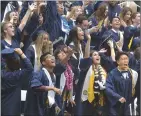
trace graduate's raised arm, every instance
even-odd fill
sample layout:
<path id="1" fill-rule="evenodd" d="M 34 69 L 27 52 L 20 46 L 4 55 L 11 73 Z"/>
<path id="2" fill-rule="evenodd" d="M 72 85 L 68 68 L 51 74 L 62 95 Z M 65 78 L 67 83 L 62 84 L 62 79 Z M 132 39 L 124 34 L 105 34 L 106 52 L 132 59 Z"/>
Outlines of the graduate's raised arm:
<path id="1" fill-rule="evenodd" d="M 90 56 L 90 49 L 91 37 L 89 32 L 86 32 L 87 44 L 86 42 L 85 53 L 84 58 L 89 58 Z"/>
<path id="2" fill-rule="evenodd" d="M 35 3 L 32 3 L 32 4 L 28 6 L 28 9 L 26 13 L 21 21 L 20 25 L 19 26 L 20 31 L 22 31 L 26 24 L 32 12 L 36 9 L 37 9 L 37 7 Z"/>

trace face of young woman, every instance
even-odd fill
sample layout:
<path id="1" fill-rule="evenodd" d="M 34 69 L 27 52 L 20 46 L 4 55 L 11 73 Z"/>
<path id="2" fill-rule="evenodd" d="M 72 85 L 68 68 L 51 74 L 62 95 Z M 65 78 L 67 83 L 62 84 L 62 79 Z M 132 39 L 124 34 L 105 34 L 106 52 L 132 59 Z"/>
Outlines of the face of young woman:
<path id="1" fill-rule="evenodd" d="M 13 21 L 15 25 L 16 23 L 17 25 L 19 16 L 18 12 L 11 12 L 10 15 L 10 21 L 13 17 Z"/>
<path id="2" fill-rule="evenodd" d="M 93 64 L 97 64 L 96 65 L 100 64 L 100 61 L 101 59 L 98 52 L 93 52 L 92 56 Z"/>
<path id="3" fill-rule="evenodd" d="M 75 17 L 76 17 L 81 14 L 83 13 L 82 8 L 78 6 L 75 8 Z"/>
<path id="4" fill-rule="evenodd" d="M 124 19 L 125 21 L 130 20 L 131 16 L 131 12 L 129 10 L 124 17 Z"/>
<path id="5" fill-rule="evenodd" d="M 47 34 L 44 34 L 43 43 L 43 45 L 46 45 L 47 41 L 48 43 L 49 38 Z"/>
<path id="6" fill-rule="evenodd" d="M 79 27 L 77 27 L 77 32 L 78 38 L 79 40 L 83 40 L 84 38 L 84 34 L 83 30 Z"/>
<path id="7" fill-rule="evenodd" d="M 5 34 L 11 37 L 15 35 L 14 28 L 12 24 L 10 23 L 9 23 L 5 25 L 5 29 L 4 30 Z"/>
<path id="8" fill-rule="evenodd" d="M 59 3 L 58 1 L 57 6 L 58 13 L 62 15 L 63 13 L 64 15 L 64 8 L 63 3 Z"/>

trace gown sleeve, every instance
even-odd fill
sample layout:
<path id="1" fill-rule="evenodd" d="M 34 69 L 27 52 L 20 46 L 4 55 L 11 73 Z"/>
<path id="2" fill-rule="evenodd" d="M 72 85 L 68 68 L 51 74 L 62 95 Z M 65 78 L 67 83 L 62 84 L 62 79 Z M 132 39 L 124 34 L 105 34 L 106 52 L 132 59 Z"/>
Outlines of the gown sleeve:
<path id="1" fill-rule="evenodd" d="M 80 66 L 79 64 L 80 70 L 87 70 L 90 66 L 91 64 L 92 66 L 92 58 L 88 57 L 90 58 L 85 58 L 80 60 Z"/>
<path id="2" fill-rule="evenodd" d="M 32 78 L 30 82 L 30 86 L 31 88 L 35 88 L 38 87 L 43 86 L 43 83 L 41 81 L 42 76 L 41 72 L 34 72 L 32 76 Z"/>

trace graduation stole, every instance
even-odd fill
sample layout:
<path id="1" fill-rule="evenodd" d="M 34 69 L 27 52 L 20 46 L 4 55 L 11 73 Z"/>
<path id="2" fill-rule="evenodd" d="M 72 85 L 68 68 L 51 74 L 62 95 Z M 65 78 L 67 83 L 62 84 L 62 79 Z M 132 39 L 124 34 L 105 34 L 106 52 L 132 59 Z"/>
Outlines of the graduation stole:
<path id="1" fill-rule="evenodd" d="M 128 68 L 128 72 L 129 71 L 131 75 L 132 85 L 132 98 L 135 94 L 135 86 L 137 81 L 138 75 L 138 73 L 130 68 Z M 119 68 L 118 69 L 120 72 Z"/>
<path id="2" fill-rule="evenodd" d="M 86 75 L 85 81 L 83 86 L 82 95 L 81 94 L 82 101 L 86 101 L 87 99 L 91 104 L 94 99 L 95 99 L 94 92 L 94 86 L 95 74 L 93 68 L 92 70 L 92 66 L 91 65 Z M 103 68 L 102 69 L 101 65 L 99 65 L 99 71 L 103 73 L 100 73 L 106 78 L 107 75 Z M 103 97 L 103 92 L 101 92 L 100 95 L 100 105 L 103 106 L 104 102 L 103 100 L 104 96 Z"/>
<path id="3" fill-rule="evenodd" d="M 49 107 L 53 107 L 52 106 L 55 102 L 55 92 L 53 90 L 49 90 L 51 91 L 48 91 L 48 97 L 47 95 L 48 99 L 46 102 L 48 105 L 49 103 Z M 46 70 L 48 69 L 43 68 L 41 69 L 45 72 L 47 79 L 48 77 L 49 82 L 49 86 L 52 87 L 54 87 L 51 77 L 48 71 Z M 54 76 L 55 78 L 55 75 Z"/>
<path id="4" fill-rule="evenodd" d="M 102 28 L 102 23 L 103 25 L 104 20 L 100 20 L 98 23 L 99 30 L 100 29 Z"/>
<path id="5" fill-rule="evenodd" d="M 135 82 L 134 82 L 132 70 L 129 68 L 129 71 L 131 75 L 132 83 L 132 98 L 135 94 Z"/>
<path id="6" fill-rule="evenodd" d="M 119 36 L 120 38 L 118 42 L 116 42 L 116 45 L 121 51 L 124 43 L 124 39 L 123 35 L 121 31 L 119 31 Z"/>
<path id="7" fill-rule="evenodd" d="M 128 49 L 130 49 L 133 41 L 134 36 L 132 36 L 128 45 Z"/>

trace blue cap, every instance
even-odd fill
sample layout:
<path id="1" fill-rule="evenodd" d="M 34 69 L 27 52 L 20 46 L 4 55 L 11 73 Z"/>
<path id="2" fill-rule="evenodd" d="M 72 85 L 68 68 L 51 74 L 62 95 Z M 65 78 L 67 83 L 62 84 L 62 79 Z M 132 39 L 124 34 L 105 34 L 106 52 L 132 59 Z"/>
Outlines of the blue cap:
<path id="1" fill-rule="evenodd" d="M 1 52 L 2 58 L 5 58 L 3 59 L 8 58 L 12 58 L 19 59 L 19 56 L 15 53 L 14 48 L 5 48 L 7 49 L 3 49 Z"/>
<path id="2" fill-rule="evenodd" d="M 14 53 L 14 49 L 12 48 L 5 48 L 7 49 L 3 49 L 1 52 L 2 55 L 10 55 Z"/>

